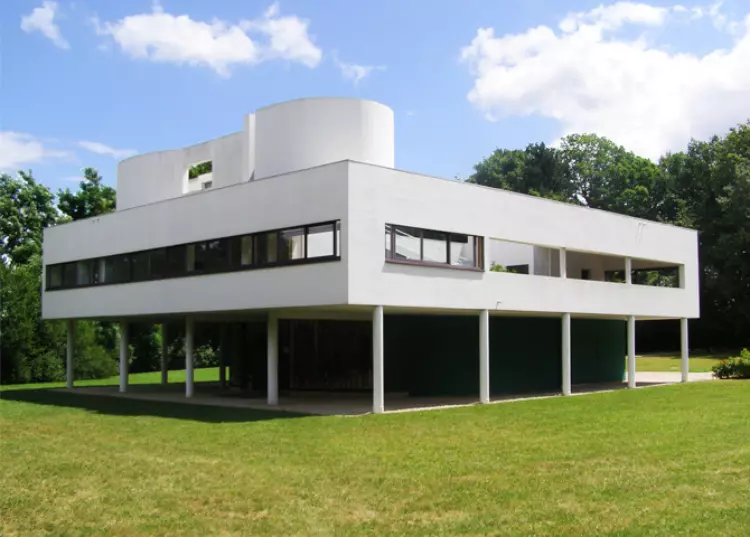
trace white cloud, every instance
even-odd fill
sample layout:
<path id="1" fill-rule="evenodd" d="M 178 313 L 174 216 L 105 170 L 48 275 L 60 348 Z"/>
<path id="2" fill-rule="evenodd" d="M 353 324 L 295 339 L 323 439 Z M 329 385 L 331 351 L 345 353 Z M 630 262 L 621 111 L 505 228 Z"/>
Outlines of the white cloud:
<path id="1" fill-rule="evenodd" d="M 496 37 L 492 28 L 479 29 L 471 44 L 462 49 L 461 56 L 475 78 L 468 100 L 491 120 L 514 116 L 536 115 L 555 119 L 560 123 L 562 135 L 578 132 L 593 132 L 608 137 L 641 155 L 655 158 L 667 150 L 683 150 L 691 137 L 706 138 L 750 117 L 750 13 L 741 21 L 730 21 L 721 14 L 717 5 L 704 9 L 679 6 L 657 8 L 643 4 L 623 2 L 564 17 L 558 32 L 546 26 L 531 28 L 522 33 Z M 644 34 L 631 38 L 623 38 L 616 30 L 626 25 L 636 29 L 646 27 L 658 29 L 676 20 L 689 24 L 703 17 L 708 17 L 717 29 L 722 29 L 733 38 L 729 48 L 714 50 L 704 55 L 670 52 L 651 44 Z"/>
<path id="2" fill-rule="evenodd" d="M 118 21 L 101 23 L 98 19 L 92 19 L 98 35 L 110 36 L 123 52 L 130 57 L 155 61 L 209 67 L 222 76 L 229 76 L 231 66 L 244 64 L 251 65 L 270 59 L 281 59 L 301 63 L 311 68 L 317 66 L 323 54 L 314 44 L 307 30 L 308 22 L 295 16 L 279 16 L 279 8 L 277 4 L 272 5 L 259 19 L 231 24 L 217 19 L 207 22 L 194 20 L 187 15 L 173 15 L 166 12 L 156 3 L 152 12 L 127 16 Z M 251 39 L 250 33 L 261 34 L 267 41 Z"/>
<path id="3" fill-rule="evenodd" d="M 79 141 L 77 145 L 91 152 L 101 155 L 110 156 L 116 159 L 124 159 L 134 155 L 138 152 L 132 149 L 116 149 L 99 142 L 85 141 Z"/>
<path id="4" fill-rule="evenodd" d="M 69 44 L 62 36 L 59 27 L 54 21 L 58 6 L 57 2 L 45 0 L 40 7 L 33 9 L 31 13 L 21 18 L 21 29 L 28 33 L 38 31 L 53 42 L 58 48 L 69 49 Z"/>
<path id="5" fill-rule="evenodd" d="M 40 162 L 48 158 L 62 158 L 70 156 L 67 152 L 51 149 L 45 146 L 42 141 L 33 136 L 28 134 L 9 131 L 0 131 L 0 170 L 10 170 L 19 169 L 28 165 Z"/>
<path id="6" fill-rule="evenodd" d="M 592 24 L 606 30 L 614 30 L 625 24 L 638 24 L 658 26 L 664 23 L 668 13 L 667 8 L 660 8 L 641 3 L 622 2 L 607 6 L 600 6 L 588 12 L 580 12 L 566 16 L 559 25 L 560 29 L 565 32 L 573 32 L 585 25 Z"/>
<path id="7" fill-rule="evenodd" d="M 344 62 L 339 60 L 337 55 L 334 52 L 333 56 L 333 60 L 335 64 L 339 69 L 344 78 L 351 81 L 356 85 L 363 79 L 371 74 L 375 71 L 383 71 L 387 68 L 384 66 L 375 66 Z"/>
<path id="8" fill-rule="evenodd" d="M 259 32 L 268 38 L 268 43 L 260 49 L 263 59 L 281 59 L 298 62 L 313 69 L 321 62 L 322 52 L 313 42 L 308 33 L 309 22 L 296 16 L 287 16 L 279 17 L 279 4 L 275 3 L 268 8 L 263 17 L 257 20 L 244 21 L 240 24 L 245 30 Z"/>

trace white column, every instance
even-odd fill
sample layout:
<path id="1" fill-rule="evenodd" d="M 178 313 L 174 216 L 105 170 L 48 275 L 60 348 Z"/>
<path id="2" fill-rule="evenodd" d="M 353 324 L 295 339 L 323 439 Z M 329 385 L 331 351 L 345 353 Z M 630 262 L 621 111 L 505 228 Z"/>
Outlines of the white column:
<path id="1" fill-rule="evenodd" d="M 560 248 L 559 252 L 560 278 L 567 278 L 567 271 L 566 252 L 566 248 Z"/>
<path id="2" fill-rule="evenodd" d="M 688 382 L 689 372 L 689 352 L 688 329 L 688 318 L 680 318 L 681 338 L 681 382 Z"/>
<path id="3" fill-rule="evenodd" d="M 267 405 L 278 405 L 278 318 L 275 312 L 269 312 L 267 327 Z"/>
<path id="4" fill-rule="evenodd" d="M 628 373 L 627 375 L 629 388 L 636 388 L 636 370 L 635 347 L 635 315 L 629 315 L 627 321 L 627 367 Z"/>
<path id="5" fill-rule="evenodd" d="M 562 391 L 563 395 L 571 395 L 571 336 L 570 332 L 571 328 L 571 318 L 570 313 L 563 313 L 562 318 Z"/>
<path id="6" fill-rule="evenodd" d="M 379 414 L 384 412 L 384 352 L 383 333 L 384 329 L 383 310 L 383 306 L 376 306 L 373 311 L 373 318 L 372 322 L 373 332 L 373 413 Z"/>
<path id="7" fill-rule="evenodd" d="M 625 261 L 625 283 L 628 284 L 632 284 L 632 258 L 626 256 Z"/>
<path id="8" fill-rule="evenodd" d="M 489 352 L 490 348 L 489 333 L 489 310 L 481 310 L 479 317 L 479 381 L 480 403 L 486 404 L 490 402 L 490 356 Z"/>
<path id="9" fill-rule="evenodd" d="M 120 379 L 119 392 L 123 393 L 127 391 L 128 383 L 128 370 L 129 366 L 128 362 L 129 328 L 129 324 L 125 321 L 120 321 L 120 339 L 119 356 L 120 362 L 119 367 Z"/>
<path id="10" fill-rule="evenodd" d="M 194 359 L 193 355 L 194 345 L 194 319 L 189 316 L 186 318 L 185 331 L 185 349 L 186 389 L 185 395 L 188 399 L 194 395 Z"/>
<path id="11" fill-rule="evenodd" d="M 161 385 L 168 385 L 168 342 L 167 325 L 164 321 L 161 325 L 161 360 L 160 364 L 161 368 Z"/>
<path id="12" fill-rule="evenodd" d="M 75 330 L 76 326 L 74 320 L 70 319 L 67 322 L 67 338 L 66 361 L 66 384 L 67 388 L 74 388 L 73 365 L 75 345 Z"/>
<path id="13" fill-rule="evenodd" d="M 221 389 L 226 389 L 226 365 L 228 353 L 227 345 L 229 341 L 228 332 L 228 327 L 226 323 L 222 323 L 220 327 L 220 338 L 219 371 L 219 380 Z"/>

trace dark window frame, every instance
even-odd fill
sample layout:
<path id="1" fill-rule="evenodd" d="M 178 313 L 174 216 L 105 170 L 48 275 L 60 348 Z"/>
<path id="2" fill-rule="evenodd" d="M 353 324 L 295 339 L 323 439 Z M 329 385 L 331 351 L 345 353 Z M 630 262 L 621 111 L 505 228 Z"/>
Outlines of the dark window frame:
<path id="1" fill-rule="evenodd" d="M 131 283 L 141 283 L 152 281 L 228 273 L 296 265 L 302 265 L 341 260 L 336 233 L 340 230 L 340 220 L 330 220 L 304 225 L 298 225 L 235 235 L 141 250 L 93 258 L 79 259 L 63 263 L 48 264 L 44 267 L 48 273 L 52 270 L 60 270 L 63 278 L 60 286 L 49 286 L 51 277 L 45 277 L 45 291 L 52 291 Z M 64 278 L 65 266 L 71 264 L 75 267 L 78 262 L 88 261 L 92 267 L 103 259 L 115 261 L 126 257 L 128 268 L 127 279 L 122 281 L 97 282 L 84 285 L 65 285 Z M 227 258 L 224 269 L 214 271 L 206 270 L 187 272 L 187 246 L 207 244 L 215 241 L 223 241 Z M 282 231 L 304 228 L 305 245 L 303 258 L 278 261 Z M 308 257 L 308 236 L 310 228 L 316 228 L 330 226 L 332 237 L 332 255 Z M 259 263 L 255 251 L 258 236 L 273 233 L 277 246 L 277 258 L 274 262 Z M 253 259 L 250 265 L 241 265 L 241 258 L 232 259 L 232 243 L 248 236 L 252 237 Z M 133 257 L 140 254 L 147 254 L 149 277 L 136 281 L 133 277 Z M 164 250 L 164 276 L 158 277 L 151 274 L 151 253 Z M 183 267 L 179 272 L 175 273 L 169 261 L 178 261 L 182 260 Z M 99 274 L 99 281 L 103 275 Z M 178 253 L 182 248 L 182 254 Z"/>

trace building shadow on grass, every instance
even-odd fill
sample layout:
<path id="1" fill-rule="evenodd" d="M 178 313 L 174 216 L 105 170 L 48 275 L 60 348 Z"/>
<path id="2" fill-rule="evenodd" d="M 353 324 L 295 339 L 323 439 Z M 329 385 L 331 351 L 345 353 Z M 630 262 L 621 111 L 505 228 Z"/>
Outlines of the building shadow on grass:
<path id="1" fill-rule="evenodd" d="M 0 393 L 0 400 L 15 401 L 35 404 L 82 409 L 93 413 L 120 416 L 146 416 L 197 421 L 210 423 L 249 422 L 306 417 L 308 414 L 282 411 L 180 403 L 164 401 L 126 398 L 103 395 L 73 393 L 52 389 L 8 390 Z"/>

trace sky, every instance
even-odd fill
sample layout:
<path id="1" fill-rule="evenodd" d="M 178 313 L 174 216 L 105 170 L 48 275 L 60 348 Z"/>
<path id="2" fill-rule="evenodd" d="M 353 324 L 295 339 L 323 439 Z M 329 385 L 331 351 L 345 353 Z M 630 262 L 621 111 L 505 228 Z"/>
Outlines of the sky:
<path id="1" fill-rule="evenodd" d="M 699 3 L 687 1 L 609 2 L 582 0 L 362 0 L 282 0 L 278 2 L 247 0 L 3 0 L 0 4 L 0 172 L 32 169 L 36 178 L 54 190 L 76 187 L 84 167 L 96 167 L 109 185 L 116 185 L 117 162 L 134 154 L 183 147 L 241 130 L 243 116 L 263 106 L 299 97 L 334 96 L 373 99 L 392 107 L 396 119 L 396 168 L 449 178 L 470 176 L 474 165 L 497 148 L 522 148 L 533 142 L 555 143 L 566 134 L 591 132 L 607 137 L 642 156 L 656 160 L 663 152 L 684 150 L 691 138 L 706 139 L 750 118 L 750 0 Z"/>

